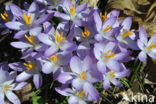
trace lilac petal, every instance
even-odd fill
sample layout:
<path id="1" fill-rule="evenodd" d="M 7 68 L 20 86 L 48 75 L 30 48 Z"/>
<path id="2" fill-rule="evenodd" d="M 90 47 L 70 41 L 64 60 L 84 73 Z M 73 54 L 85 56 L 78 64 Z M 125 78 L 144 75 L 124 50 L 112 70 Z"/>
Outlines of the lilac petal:
<path id="1" fill-rule="evenodd" d="M 42 30 L 42 28 L 40 27 L 36 27 L 34 28 L 33 28 L 29 31 L 30 35 L 36 36 L 40 34 Z"/>
<path id="2" fill-rule="evenodd" d="M 106 66 L 104 62 L 100 61 L 98 61 L 97 65 L 98 71 L 104 74 L 106 73 Z"/>
<path id="3" fill-rule="evenodd" d="M 106 64 L 107 67 L 111 70 L 115 72 L 119 72 L 120 71 L 122 66 L 120 65 L 122 64 L 114 60 L 109 60 Z"/>
<path id="4" fill-rule="evenodd" d="M 100 32 L 102 25 L 102 21 L 98 12 L 95 12 L 94 15 L 94 19 L 96 28 L 98 32 Z"/>
<path id="5" fill-rule="evenodd" d="M 14 36 L 15 39 L 19 39 L 23 37 L 24 37 L 24 35 L 29 31 L 27 30 L 22 30 L 18 32 L 17 32 Z"/>
<path id="6" fill-rule="evenodd" d="M 83 80 L 79 78 L 76 78 L 72 80 L 72 87 L 78 90 L 81 90 L 82 89 L 85 82 L 84 80 L 83 82 Z"/>
<path id="7" fill-rule="evenodd" d="M 58 67 L 54 66 L 55 65 L 51 62 L 46 62 L 46 63 L 42 65 L 42 69 L 43 73 L 48 74 L 49 74 L 54 70 L 58 69 Z"/>
<path id="8" fill-rule="evenodd" d="M 151 58 L 156 59 L 156 48 L 154 48 L 149 51 L 151 52 L 148 52 L 148 54 Z"/>
<path id="9" fill-rule="evenodd" d="M 115 86 L 122 87 L 122 83 L 120 82 L 116 79 L 112 79 L 111 81 Z"/>
<path id="10" fill-rule="evenodd" d="M 99 60 L 101 59 L 101 52 L 105 51 L 104 50 L 104 48 L 105 44 L 99 43 L 95 43 L 94 48 L 94 53 L 95 57 Z"/>
<path id="11" fill-rule="evenodd" d="M 144 62 L 146 60 L 147 56 L 145 52 L 141 51 L 139 54 L 139 56 L 138 56 L 140 61 Z"/>
<path id="12" fill-rule="evenodd" d="M 70 72 L 64 72 L 60 74 L 57 79 L 60 83 L 65 84 L 69 82 L 69 81 L 73 79 L 73 75 L 72 77 L 73 74 Z"/>
<path id="13" fill-rule="evenodd" d="M 117 19 L 116 17 L 114 17 L 107 19 L 104 23 L 103 28 L 104 30 L 107 26 L 111 27 L 109 26 L 113 26 Z"/>
<path id="14" fill-rule="evenodd" d="M 27 73 L 25 70 L 24 72 L 23 72 L 16 77 L 16 81 L 21 82 L 27 80 L 31 77 L 32 77 L 32 75 Z"/>
<path id="15" fill-rule="evenodd" d="M 21 8 L 20 8 L 14 4 L 12 3 L 10 6 L 11 11 L 14 16 L 18 17 L 22 17 L 23 15 Z"/>
<path id="16" fill-rule="evenodd" d="M 13 92 L 9 91 L 8 91 L 5 93 L 7 98 L 8 98 L 8 100 L 14 104 L 20 104 L 20 100 L 19 99 Z"/>
<path id="17" fill-rule="evenodd" d="M 58 62 L 60 65 L 65 65 L 69 64 L 70 60 L 72 56 L 72 52 L 64 51 L 62 52 L 60 52 L 57 54 Z"/>
<path id="18" fill-rule="evenodd" d="M 33 81 L 36 89 L 39 89 L 41 87 L 42 83 L 42 78 L 41 74 L 35 74 L 33 77 Z"/>
<path id="19" fill-rule="evenodd" d="M 83 100 L 79 100 L 78 104 L 88 104 Z"/>
<path id="20" fill-rule="evenodd" d="M 28 10 L 28 13 L 31 13 L 31 21 L 34 21 L 35 18 L 39 11 L 38 12 L 39 8 L 36 2 L 33 2 L 30 6 Z"/>
<path id="21" fill-rule="evenodd" d="M 110 86 L 110 81 L 106 79 L 103 81 L 103 88 L 107 90 Z"/>
<path id="22" fill-rule="evenodd" d="M 93 62 L 90 56 L 87 55 L 85 58 L 84 57 L 82 69 L 85 71 L 87 71 L 88 69 L 88 71 L 92 69 L 93 63 Z"/>
<path id="23" fill-rule="evenodd" d="M 120 11 L 116 10 L 112 10 L 107 16 L 111 18 L 112 17 L 118 17 L 120 13 Z"/>
<path id="24" fill-rule="evenodd" d="M 84 3 L 79 6 L 77 6 L 75 11 L 77 12 L 75 13 L 79 13 L 83 11 L 87 8 L 87 3 Z"/>
<path id="25" fill-rule="evenodd" d="M 77 56 L 73 56 L 70 62 L 70 67 L 73 73 L 74 72 L 80 74 L 81 74 L 83 70 L 82 67 L 82 62 L 81 61 Z"/>
<path id="26" fill-rule="evenodd" d="M 115 78 L 122 78 L 127 76 L 130 75 L 131 71 L 129 70 L 123 70 L 125 71 L 115 73 Z"/>
<path id="27" fill-rule="evenodd" d="M 1 93 L 0 96 L 0 100 L 1 104 L 5 104 L 4 95 L 4 93 Z"/>
<path id="28" fill-rule="evenodd" d="M 54 44 L 50 38 L 51 37 L 47 34 L 41 33 L 38 35 L 38 39 L 43 43 L 47 45 L 51 45 Z"/>
<path id="29" fill-rule="evenodd" d="M 70 96 L 70 98 L 68 100 L 68 104 L 81 104 L 77 102 L 81 101 L 80 100 L 78 97 L 74 96 Z"/>
<path id="30" fill-rule="evenodd" d="M 49 20 L 53 17 L 54 13 L 52 13 L 44 15 L 37 20 L 36 21 L 34 26 L 37 26 Z"/>
<path id="31" fill-rule="evenodd" d="M 128 44 L 127 45 L 134 50 L 139 50 L 139 49 L 136 42 L 133 40 L 129 38 L 127 40 Z"/>
<path id="32" fill-rule="evenodd" d="M 156 35 L 155 35 L 153 36 L 152 36 L 148 42 L 147 46 L 148 45 L 149 46 L 152 42 L 156 44 Z"/>
<path id="33" fill-rule="evenodd" d="M 21 30 L 21 29 L 23 25 L 21 22 L 11 21 L 13 22 L 9 22 L 5 23 L 6 27 L 8 27 L 10 29 L 17 30 Z"/>
<path id="34" fill-rule="evenodd" d="M 64 20 L 70 20 L 70 16 L 66 14 L 58 12 L 55 12 L 55 16 L 60 18 Z"/>
<path id="35" fill-rule="evenodd" d="M 21 41 L 17 42 L 12 42 L 10 43 L 11 45 L 12 46 L 19 49 L 25 49 L 30 47 L 30 44 L 22 42 L 23 41 L 19 42 Z"/>
<path id="36" fill-rule="evenodd" d="M 103 36 L 100 34 L 96 34 L 94 38 L 96 38 L 94 39 L 100 42 L 104 41 L 103 40 Z"/>
<path id="37" fill-rule="evenodd" d="M 65 43 L 61 45 L 61 50 L 66 50 L 69 51 L 67 50 L 72 51 L 77 49 L 77 45 L 75 43 L 69 42 L 65 42 Z"/>
<path id="38" fill-rule="evenodd" d="M 89 96 L 90 98 L 90 100 L 97 101 L 99 101 L 100 96 L 99 95 L 97 89 L 90 83 L 85 83 L 84 86 L 84 88 L 83 88 L 85 92 L 85 94 Z"/>
<path id="39" fill-rule="evenodd" d="M 57 92 L 64 96 L 72 96 L 73 92 L 74 94 L 73 90 L 72 90 L 69 88 L 57 88 L 59 87 L 55 88 L 56 92 Z"/>
<path id="40" fill-rule="evenodd" d="M 46 50 L 44 54 L 44 55 L 48 57 L 51 56 L 52 56 L 56 53 L 58 53 L 56 52 L 60 49 L 54 46 L 52 46 Z"/>
<path id="41" fill-rule="evenodd" d="M 9 76 L 9 73 L 7 71 L 1 70 L 0 71 L 1 78 L 0 79 L 0 84 L 6 81 L 8 76 Z"/>
<path id="42" fill-rule="evenodd" d="M 142 42 L 146 45 L 147 43 L 147 34 L 142 25 L 140 28 L 139 37 Z"/>
<path id="43" fill-rule="evenodd" d="M 110 42 L 106 44 L 104 51 L 104 53 L 108 53 L 107 52 L 114 49 L 116 45 L 114 42 Z"/>
<path id="44" fill-rule="evenodd" d="M 29 84 L 26 82 L 20 82 L 22 83 L 18 83 L 13 90 L 20 90 L 27 86 Z"/>
<path id="45" fill-rule="evenodd" d="M 142 50 L 144 49 L 144 43 L 139 39 L 138 38 L 137 43 L 138 47 Z"/>
<path id="46" fill-rule="evenodd" d="M 80 43 L 77 49 L 77 53 L 80 58 L 83 59 L 84 59 L 84 57 L 88 55 L 90 52 L 90 44 L 86 44 Z"/>
<path id="47" fill-rule="evenodd" d="M 121 25 L 123 26 L 123 29 L 127 29 L 127 31 L 129 31 L 131 27 L 132 23 L 132 18 L 131 17 L 127 17 L 122 23 Z"/>

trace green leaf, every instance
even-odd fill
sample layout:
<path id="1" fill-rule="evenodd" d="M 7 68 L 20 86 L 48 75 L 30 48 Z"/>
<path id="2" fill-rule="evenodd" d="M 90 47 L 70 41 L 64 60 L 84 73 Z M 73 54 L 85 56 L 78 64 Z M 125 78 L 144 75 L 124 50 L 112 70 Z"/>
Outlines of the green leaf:
<path id="1" fill-rule="evenodd" d="M 124 79 L 122 78 L 121 77 L 120 82 L 126 86 L 127 88 L 131 88 L 130 87 L 129 83 Z"/>
<path id="2" fill-rule="evenodd" d="M 40 96 L 34 96 L 32 99 L 32 103 L 35 104 L 43 104 L 44 102 L 42 97 Z"/>

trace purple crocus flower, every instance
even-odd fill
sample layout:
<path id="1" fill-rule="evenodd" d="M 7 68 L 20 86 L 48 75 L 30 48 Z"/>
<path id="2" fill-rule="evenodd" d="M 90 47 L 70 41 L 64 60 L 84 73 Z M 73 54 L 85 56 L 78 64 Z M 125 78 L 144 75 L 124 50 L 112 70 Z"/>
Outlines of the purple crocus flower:
<path id="1" fill-rule="evenodd" d="M 92 83 L 94 83 L 100 80 L 100 78 L 101 78 L 99 73 L 96 69 L 96 65 L 94 64 L 92 59 L 88 56 L 85 57 L 83 61 L 78 58 L 77 56 L 73 56 L 70 62 L 70 71 L 72 72 L 63 72 L 58 76 L 57 80 L 62 83 L 65 84 L 72 82 L 70 83 L 72 83 L 72 87 L 76 88 L 78 90 L 82 90 L 82 89 L 87 92 L 91 96 L 92 100 L 96 100 L 97 101 L 99 100 L 99 96 L 97 91 L 94 87 Z M 86 85 L 87 83 L 87 87 Z"/>
<path id="2" fill-rule="evenodd" d="M 116 71 L 120 71 L 121 65 L 121 63 L 117 60 L 122 59 L 125 57 L 125 53 L 113 53 L 115 52 L 115 48 L 116 44 L 112 42 L 110 42 L 106 44 L 104 43 L 95 43 L 94 48 L 94 54 L 97 60 L 98 60 L 97 65 L 98 70 L 102 73 L 104 74 L 106 72 L 106 68 L 108 68 L 112 70 L 118 72 Z"/>
<path id="3" fill-rule="evenodd" d="M 103 74 L 103 81 L 104 79 L 103 84 L 104 89 L 108 89 L 110 87 L 110 83 L 112 83 L 116 86 L 121 87 L 122 85 L 123 84 L 116 79 L 118 78 L 122 78 L 128 76 L 130 74 L 130 70 L 127 70 L 123 64 L 122 63 L 122 68 L 120 69 L 123 69 L 119 72 L 115 72 L 111 70 L 107 70 L 106 74 Z"/>
<path id="4" fill-rule="evenodd" d="M 82 24 L 82 20 L 83 18 L 88 16 L 91 12 L 88 8 L 87 10 L 87 3 L 85 3 L 80 5 L 74 4 L 76 3 L 72 1 L 74 0 L 64 0 L 63 6 L 62 7 L 65 13 L 61 13 L 57 12 L 55 14 L 56 17 L 59 17 L 63 19 L 64 20 L 72 21 L 73 23 L 79 26 L 82 26 L 83 22 Z"/>
<path id="5" fill-rule="evenodd" d="M 72 56 L 72 53 L 70 52 L 65 51 L 63 52 L 59 52 L 56 54 L 47 58 L 48 57 L 44 57 L 41 59 L 42 65 L 42 71 L 46 74 L 50 74 L 52 71 L 54 75 L 55 73 L 59 68 L 63 66 L 68 65 L 69 62 Z"/>
<path id="6" fill-rule="evenodd" d="M 137 44 L 135 40 L 136 36 L 134 32 L 134 30 L 130 30 L 132 22 L 132 18 L 130 17 L 128 17 L 122 22 L 121 23 L 122 28 L 120 29 L 120 33 L 116 35 L 116 39 L 118 40 L 118 47 L 119 47 L 121 51 L 126 52 L 127 50 L 125 49 L 130 48 L 136 50 L 138 50 Z"/>
<path id="7" fill-rule="evenodd" d="M 92 101 L 94 100 L 90 99 L 90 97 L 87 93 L 86 91 L 82 90 L 77 90 L 73 88 L 72 89 L 70 88 L 63 87 L 59 88 L 55 88 L 55 90 L 59 93 L 64 96 L 69 96 L 68 103 L 69 104 L 87 104 L 86 100 L 87 101 Z M 89 90 L 89 87 L 88 88 Z"/>
<path id="8" fill-rule="evenodd" d="M 113 36 L 112 36 L 114 31 L 113 30 L 113 25 L 116 23 L 117 17 L 104 18 L 100 17 L 99 13 L 98 12 L 94 12 L 94 15 L 95 27 L 97 31 L 97 35 L 96 33 L 95 38 L 97 41 L 103 41 L 105 39 L 110 40 L 114 40 Z"/>
<path id="9" fill-rule="evenodd" d="M 5 104 L 5 95 L 8 99 L 8 100 L 14 104 L 21 104 L 19 99 L 13 92 L 13 91 L 20 90 L 26 86 L 28 84 L 25 82 L 17 83 L 13 83 L 16 76 L 16 72 L 14 71 L 10 72 L 10 73 L 5 70 L 0 69 L 0 98 L 1 104 Z"/>
<path id="10" fill-rule="evenodd" d="M 33 56 L 31 55 L 32 57 L 29 57 L 27 59 L 25 59 L 26 61 L 25 63 L 21 63 L 21 62 L 15 62 L 15 63 L 11 63 L 11 64 L 9 64 L 9 67 L 11 67 L 13 70 L 16 70 L 16 71 L 21 71 L 21 73 L 19 75 L 17 75 L 16 80 L 17 82 L 22 82 L 22 81 L 25 81 L 28 80 L 30 78 L 33 77 L 33 81 L 36 88 L 36 89 L 39 89 L 41 87 L 42 84 L 42 77 L 40 72 L 41 72 L 41 68 L 42 68 L 41 63 L 38 60 L 35 59 L 34 60 L 35 56 Z M 32 57 L 34 57 L 33 59 Z"/>
<path id="11" fill-rule="evenodd" d="M 141 62 L 142 60 L 142 62 L 146 60 L 148 54 L 151 58 L 156 59 L 156 35 L 152 36 L 150 40 L 148 42 L 147 35 L 147 34 L 143 27 L 144 26 L 141 26 L 139 34 L 139 38 L 137 42 L 138 46 L 141 50 L 140 54 L 139 52 L 139 58 Z"/>
<path id="12" fill-rule="evenodd" d="M 40 16 L 39 12 L 39 8 L 36 2 L 33 2 L 30 6 L 28 10 L 28 12 L 20 9 L 19 7 L 14 4 L 11 4 L 10 7 L 13 14 L 17 19 L 17 21 L 6 22 L 8 23 L 4 24 L 10 29 L 16 30 L 20 31 L 16 33 L 14 37 L 14 38 L 18 38 L 18 39 L 23 37 L 24 35 L 25 34 L 29 32 L 30 34 L 34 34 L 34 31 L 36 34 L 36 32 L 40 33 L 42 28 L 39 25 L 45 22 L 46 21 L 48 21 L 51 17 L 52 19 L 53 13 L 49 14 L 45 14 L 44 16 L 38 17 Z"/>
<path id="13" fill-rule="evenodd" d="M 51 34 L 47 34 L 43 33 L 39 34 L 38 39 L 43 43 L 49 46 L 49 48 L 45 51 L 44 55 L 47 56 L 51 56 L 55 54 L 59 51 L 59 49 L 63 51 L 72 51 L 76 49 L 76 44 L 67 40 L 66 37 L 62 36 L 64 35 L 63 32 L 60 33 L 56 30 L 54 28 Z"/>

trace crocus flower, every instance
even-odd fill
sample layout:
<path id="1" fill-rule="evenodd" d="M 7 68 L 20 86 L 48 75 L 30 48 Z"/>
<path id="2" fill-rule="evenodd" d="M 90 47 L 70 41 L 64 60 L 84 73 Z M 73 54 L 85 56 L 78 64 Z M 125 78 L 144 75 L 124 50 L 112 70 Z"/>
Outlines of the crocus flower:
<path id="1" fill-rule="evenodd" d="M 42 71 L 46 74 L 51 74 L 49 73 L 53 72 L 53 74 L 61 67 L 67 65 L 68 65 L 69 62 L 72 56 L 72 53 L 70 52 L 64 51 L 66 52 L 59 52 L 56 54 L 47 58 L 48 57 L 44 57 L 41 59 L 42 65 Z"/>
<path id="2" fill-rule="evenodd" d="M 110 83 L 112 83 L 116 86 L 121 87 L 122 85 L 122 83 L 116 79 L 118 78 L 122 78 L 128 76 L 130 74 L 130 70 L 127 70 L 123 64 L 122 65 L 122 69 L 123 67 L 122 71 L 118 72 L 115 72 L 111 70 L 107 70 L 106 74 L 103 74 L 103 81 L 104 79 L 103 84 L 104 89 L 108 89 L 110 87 Z"/>
<path id="3" fill-rule="evenodd" d="M 152 36 L 150 40 L 148 42 L 147 35 L 147 34 L 142 25 L 139 32 L 139 38 L 137 42 L 138 46 L 141 50 L 140 54 L 139 52 L 139 58 L 141 62 L 142 60 L 142 62 L 146 60 L 148 54 L 151 58 L 156 59 L 156 35 Z"/>
<path id="4" fill-rule="evenodd" d="M 61 34 L 56 30 L 52 30 L 54 31 L 50 34 L 47 34 L 43 33 L 39 34 L 38 39 L 43 43 L 49 46 L 49 48 L 45 51 L 44 55 L 47 56 L 51 56 L 55 54 L 59 51 L 59 49 L 62 51 L 72 51 L 76 49 L 76 44 L 67 40 L 66 37 L 62 36 L 64 35 L 62 31 Z"/>
<path id="5" fill-rule="evenodd" d="M 88 92 L 89 96 L 90 95 L 92 99 L 97 101 L 99 100 L 99 96 L 97 91 L 94 87 L 92 83 L 94 83 L 100 80 L 100 75 L 98 71 L 96 69 L 95 65 L 92 60 L 89 56 L 86 56 L 83 61 L 78 58 L 77 56 L 73 56 L 70 62 L 70 71 L 72 72 L 64 72 L 59 75 L 57 79 L 60 82 L 64 84 L 66 84 L 70 82 L 72 83 L 72 87 L 77 88 L 75 89 L 79 90 L 83 89 L 84 91 Z M 87 88 L 86 86 L 87 83 Z M 89 88 L 91 89 L 88 89 Z"/>
<path id="6" fill-rule="evenodd" d="M 39 52 L 43 52 L 46 48 L 46 45 L 42 44 L 35 35 L 31 34 L 33 35 L 29 36 L 25 34 L 25 38 L 23 39 L 24 38 L 20 39 L 22 41 L 12 42 L 11 41 L 11 46 L 15 47 L 16 48 L 21 49 L 23 57 L 24 58 L 25 56 L 25 58 L 29 56 L 31 52 L 35 51 L 34 50 Z M 38 35 L 37 33 L 36 35 Z"/>
<path id="7" fill-rule="evenodd" d="M 104 43 L 95 43 L 94 48 L 94 54 L 97 60 L 98 60 L 97 65 L 98 70 L 103 73 L 107 72 L 106 71 L 106 68 L 108 68 L 112 70 L 118 72 L 116 71 L 120 71 L 121 65 L 121 63 L 117 60 L 121 58 L 122 60 L 124 56 L 125 58 L 125 55 L 120 53 L 117 53 L 116 55 L 115 50 L 116 44 L 112 42 L 110 42 L 106 44 Z"/>
<path id="8" fill-rule="evenodd" d="M 63 87 L 59 88 L 55 88 L 55 90 L 59 93 L 64 96 L 69 96 L 68 103 L 69 104 L 87 104 L 86 100 L 87 101 L 94 101 L 92 100 L 91 100 L 89 95 L 83 90 L 77 90 L 73 88 L 72 89 L 70 88 Z"/>
<path id="9" fill-rule="evenodd" d="M 45 22 L 46 21 L 48 21 L 51 17 L 52 19 L 53 13 L 51 14 L 45 14 L 45 15 L 40 17 L 39 10 L 39 8 L 36 2 L 33 2 L 30 6 L 28 10 L 28 12 L 22 10 L 17 6 L 15 4 L 11 4 L 10 7 L 13 14 L 17 19 L 17 21 L 11 21 L 6 23 L 5 25 L 9 28 L 14 30 L 18 30 L 19 32 L 16 33 L 14 38 L 18 38 L 18 39 L 23 37 L 24 35 L 25 34 L 29 32 L 30 34 L 34 34 L 34 32 L 40 33 L 42 28 L 39 25 Z"/>
<path id="10" fill-rule="evenodd" d="M 16 81 L 19 82 L 25 81 L 27 80 L 32 77 L 33 77 L 33 81 L 36 88 L 37 89 L 39 89 L 41 87 L 42 83 L 42 77 L 40 71 L 41 73 L 41 68 L 42 68 L 40 63 L 39 61 L 32 58 L 33 57 L 28 57 L 26 60 L 25 58 L 26 62 L 24 63 L 18 62 L 10 64 L 10 66 L 13 70 L 22 71 L 18 76 L 17 74 Z"/>
<path id="11" fill-rule="evenodd" d="M 5 9 L 4 13 L 0 13 L 0 28 L 5 29 L 0 33 L 3 35 L 7 34 L 9 31 L 9 29 L 5 26 L 5 22 L 6 23 L 10 21 L 14 20 L 13 15 L 10 10 L 10 5 L 5 5 Z"/>
<path id="12" fill-rule="evenodd" d="M 83 18 L 86 17 L 90 14 L 90 10 L 88 9 L 87 8 L 87 3 L 81 4 L 82 5 L 78 5 L 74 3 L 73 4 L 73 0 L 65 0 L 62 7 L 65 13 L 61 13 L 57 12 L 55 14 L 56 17 L 59 17 L 63 19 L 64 20 L 72 21 L 73 23 L 79 26 L 81 26 L 83 24 L 82 21 Z"/>
<path id="13" fill-rule="evenodd" d="M 13 91 L 20 90 L 26 86 L 28 84 L 25 82 L 17 83 L 13 83 L 16 76 L 16 72 L 14 71 L 10 72 L 10 73 L 5 70 L 0 69 L 0 98 L 1 104 L 5 104 L 5 96 L 6 96 L 8 100 L 14 104 L 21 104 L 19 99 L 13 92 Z"/>
<path id="14" fill-rule="evenodd" d="M 131 17 L 127 17 L 123 22 L 121 22 L 122 29 L 121 27 L 120 32 L 116 37 L 116 38 L 118 41 L 118 47 L 119 47 L 121 51 L 126 52 L 126 49 L 129 48 L 133 49 L 134 50 L 138 50 L 137 44 L 135 40 L 134 40 L 136 36 L 134 32 L 134 30 L 130 30 L 132 22 L 132 18 Z"/>
<path id="15" fill-rule="evenodd" d="M 113 35 L 114 30 L 113 32 L 113 26 L 115 23 L 117 19 L 117 17 L 114 17 L 106 18 L 106 16 L 102 17 L 104 16 L 100 16 L 98 12 L 94 12 L 94 15 L 95 27 L 97 31 L 97 35 L 96 33 L 95 38 L 97 41 L 102 41 L 106 39 L 107 40 L 114 40 Z"/>

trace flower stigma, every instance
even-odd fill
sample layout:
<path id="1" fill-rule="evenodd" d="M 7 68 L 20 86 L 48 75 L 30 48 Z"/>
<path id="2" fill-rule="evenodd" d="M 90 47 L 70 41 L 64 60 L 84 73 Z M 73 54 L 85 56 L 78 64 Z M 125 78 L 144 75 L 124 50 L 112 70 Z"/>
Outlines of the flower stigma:
<path id="1" fill-rule="evenodd" d="M 70 12 L 73 17 L 75 14 L 75 6 L 74 4 L 72 9 L 69 5 Z"/>
<path id="2" fill-rule="evenodd" d="M 105 32 L 106 32 L 112 29 L 112 26 L 107 25 L 107 27 L 102 31 Z"/>
<path id="3" fill-rule="evenodd" d="M 9 89 L 13 87 L 9 85 L 5 85 L 4 87 L 4 91 L 5 89 L 6 91 L 11 90 Z"/>
<path id="4" fill-rule="evenodd" d="M 34 68 L 34 66 L 31 61 L 28 61 L 28 64 L 26 63 L 23 64 L 25 65 L 27 70 L 29 71 Z"/>
<path id="5" fill-rule="evenodd" d="M 88 28 L 86 26 L 84 29 L 84 32 L 82 32 L 82 35 L 85 39 L 85 37 L 89 37 L 90 35 L 90 31 L 86 29 Z"/>
<path id="6" fill-rule="evenodd" d="M 156 47 L 156 43 L 155 45 L 154 42 L 151 42 L 149 46 L 147 48 L 148 50 L 152 50 L 151 49 Z"/>
<path id="7" fill-rule="evenodd" d="M 25 23 L 28 25 L 32 24 L 31 23 L 31 14 L 30 12 L 30 16 L 28 16 L 24 13 L 23 15 Z"/>

